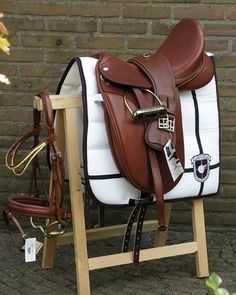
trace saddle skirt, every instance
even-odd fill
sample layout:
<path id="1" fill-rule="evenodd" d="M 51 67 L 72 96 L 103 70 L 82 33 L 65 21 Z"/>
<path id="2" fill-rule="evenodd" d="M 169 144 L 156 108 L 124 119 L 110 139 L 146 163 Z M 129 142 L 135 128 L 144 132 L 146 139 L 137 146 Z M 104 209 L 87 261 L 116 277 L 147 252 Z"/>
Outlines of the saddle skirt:
<path id="1" fill-rule="evenodd" d="M 91 196 L 98 202 L 104 205 L 113 205 L 125 206 L 130 205 L 141 198 L 141 190 L 135 187 L 127 180 L 122 176 L 113 157 L 109 142 L 104 116 L 104 104 L 102 95 L 99 93 L 96 76 L 96 67 L 98 59 L 90 57 L 74 58 L 67 67 L 59 84 L 57 93 L 64 94 L 78 94 L 82 96 L 83 104 L 83 109 L 76 110 L 78 123 L 75 127 L 79 134 L 81 146 L 80 152 L 82 181 Z M 207 85 L 195 90 L 180 90 L 181 117 L 183 132 L 184 156 L 184 172 L 178 183 L 169 191 L 164 194 L 164 201 L 172 201 L 212 195 L 217 193 L 219 188 L 220 163 L 219 144 L 219 115 L 216 77 L 214 76 Z M 212 55 L 208 54 L 212 59 Z"/>

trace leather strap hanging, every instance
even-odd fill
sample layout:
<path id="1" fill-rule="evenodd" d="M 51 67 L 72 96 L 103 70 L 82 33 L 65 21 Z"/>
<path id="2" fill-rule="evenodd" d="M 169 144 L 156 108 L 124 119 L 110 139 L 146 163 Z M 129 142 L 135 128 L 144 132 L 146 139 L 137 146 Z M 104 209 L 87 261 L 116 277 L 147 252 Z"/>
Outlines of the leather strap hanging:
<path id="1" fill-rule="evenodd" d="M 5 216 L 13 220 L 19 230 L 19 223 L 16 224 L 14 214 L 18 214 L 31 217 L 35 217 L 49 219 L 53 221 L 44 228 L 41 226 L 36 226 L 32 223 L 34 227 L 39 227 L 47 236 L 59 234 L 63 233 L 66 226 L 65 220 L 71 218 L 71 213 L 63 207 L 64 167 L 63 157 L 57 146 L 56 137 L 53 125 L 53 111 L 50 99 L 48 93 L 44 91 L 40 91 L 38 95 L 42 100 L 47 130 L 47 137 L 39 144 L 39 135 L 41 130 L 40 123 L 40 111 L 34 109 L 33 116 L 34 125 L 32 130 L 19 139 L 8 151 L 5 158 L 6 166 L 15 174 L 19 176 L 23 174 L 31 163 L 32 165 L 32 172 L 30 189 L 28 195 L 19 195 L 13 196 L 8 199 L 5 212 Z M 36 191 L 36 195 L 33 194 L 32 186 L 37 190 L 37 172 L 42 181 L 39 163 L 39 153 L 47 146 L 48 146 L 51 165 L 51 181 L 49 195 L 39 196 Z M 32 136 L 34 139 L 34 144 L 31 151 L 20 161 L 16 163 L 16 157 L 19 150 Z M 58 225 L 64 229 L 49 234 L 53 226 Z"/>

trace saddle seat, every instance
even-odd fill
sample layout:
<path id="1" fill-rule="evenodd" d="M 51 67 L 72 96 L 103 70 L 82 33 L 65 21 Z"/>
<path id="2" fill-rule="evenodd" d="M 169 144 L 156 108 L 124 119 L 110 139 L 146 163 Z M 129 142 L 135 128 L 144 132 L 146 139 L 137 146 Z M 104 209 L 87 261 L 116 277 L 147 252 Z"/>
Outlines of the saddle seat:
<path id="1" fill-rule="evenodd" d="M 161 46 L 154 54 L 144 54 L 141 58 L 148 60 L 148 64 L 153 64 L 153 66 L 157 71 L 159 57 L 160 55 L 164 56 L 169 63 L 172 70 L 176 86 L 180 89 L 190 90 L 199 88 L 207 84 L 212 78 L 213 67 L 210 59 L 204 51 L 204 34 L 200 25 L 196 20 L 188 18 L 180 22 L 175 26 Z M 105 57 L 99 65 L 99 71 L 106 80 L 123 85 L 140 88 L 152 88 L 152 84 L 150 80 L 142 71 L 132 64 L 133 58 L 127 62 L 111 55 L 106 53 Z"/>

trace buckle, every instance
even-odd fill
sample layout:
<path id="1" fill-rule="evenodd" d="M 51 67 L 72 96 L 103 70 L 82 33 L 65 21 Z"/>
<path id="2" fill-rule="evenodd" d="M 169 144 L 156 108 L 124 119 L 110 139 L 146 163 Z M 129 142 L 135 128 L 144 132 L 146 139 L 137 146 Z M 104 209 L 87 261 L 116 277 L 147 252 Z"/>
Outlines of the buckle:
<path id="1" fill-rule="evenodd" d="M 152 94 L 159 104 L 160 105 L 155 105 L 151 107 L 144 108 L 133 111 L 129 105 L 127 99 L 127 95 L 128 91 L 126 91 L 123 98 L 124 100 L 125 105 L 130 113 L 133 119 L 137 120 L 138 121 L 152 121 L 157 120 L 161 117 L 165 116 L 167 114 L 167 110 L 166 106 L 162 103 L 160 99 L 155 93 L 148 89 L 142 89 L 142 90 L 151 94 Z"/>
<path id="2" fill-rule="evenodd" d="M 158 105 L 160 106 L 155 106 L 150 108 L 136 109 L 138 110 L 134 111 L 132 115 L 134 119 L 138 120 L 139 121 L 152 121 L 157 120 L 161 117 L 165 115 L 167 111 L 166 107 L 163 105 Z"/>
<path id="3" fill-rule="evenodd" d="M 159 231 L 166 231 L 167 229 L 167 225 L 163 224 L 158 226 Z"/>
<path id="4" fill-rule="evenodd" d="M 159 119 L 158 124 L 159 129 L 164 129 L 168 131 L 173 132 L 175 131 L 175 120 L 174 116 L 171 116 L 167 114 L 166 115 L 160 118 Z"/>
<path id="5" fill-rule="evenodd" d="M 39 224 L 37 225 L 33 222 L 33 218 L 31 216 L 30 218 L 30 222 L 33 227 L 33 228 L 38 229 L 43 233 L 45 237 L 50 238 L 56 236 L 61 235 L 65 233 L 67 227 L 67 223 L 64 221 L 56 221 L 50 222 L 52 223 L 47 222 L 46 226 L 43 226 Z"/>

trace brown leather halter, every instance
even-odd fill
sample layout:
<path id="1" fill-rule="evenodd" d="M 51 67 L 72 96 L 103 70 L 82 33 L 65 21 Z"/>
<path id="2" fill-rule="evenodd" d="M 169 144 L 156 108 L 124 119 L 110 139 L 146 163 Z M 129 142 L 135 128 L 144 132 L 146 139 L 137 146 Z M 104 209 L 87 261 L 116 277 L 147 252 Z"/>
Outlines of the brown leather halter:
<path id="1" fill-rule="evenodd" d="M 5 212 L 5 216 L 13 220 L 13 221 L 22 234 L 23 240 L 26 236 L 14 214 L 18 214 L 26 216 L 50 219 L 52 222 L 45 227 L 39 225 L 37 226 L 32 222 L 33 226 L 41 229 L 47 237 L 64 233 L 66 225 L 65 220 L 71 217 L 71 213 L 61 206 L 63 206 L 64 169 L 64 164 L 62 155 L 57 146 L 56 137 L 54 130 L 53 123 L 54 119 L 52 105 L 48 93 L 44 91 L 40 91 L 38 95 L 42 100 L 47 130 L 47 137 L 39 144 L 39 135 L 41 130 L 40 123 L 40 111 L 34 109 L 33 116 L 34 125 L 32 130 L 19 139 L 8 151 L 5 158 L 6 166 L 16 175 L 22 175 L 31 163 L 32 165 L 32 172 L 30 190 L 29 195 L 19 195 L 13 196 L 8 199 Z M 41 177 L 39 162 L 39 153 L 46 147 L 48 147 L 51 167 L 51 181 L 49 195 L 41 196 L 33 195 L 32 188 L 34 184 L 34 191 L 37 190 L 37 173 Z M 32 136 L 34 139 L 34 143 L 31 151 L 20 161 L 16 163 L 16 157 L 19 150 Z M 52 232 L 52 229 L 57 225 L 63 228 Z"/>

